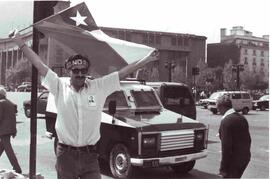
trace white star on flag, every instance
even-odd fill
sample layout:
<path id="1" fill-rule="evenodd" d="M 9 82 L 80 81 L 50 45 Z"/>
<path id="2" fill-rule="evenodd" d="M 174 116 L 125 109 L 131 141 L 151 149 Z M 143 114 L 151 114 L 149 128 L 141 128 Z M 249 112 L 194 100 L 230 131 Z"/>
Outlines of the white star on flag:
<path id="1" fill-rule="evenodd" d="M 84 25 L 88 26 L 87 25 L 84 20 L 88 17 L 84 16 L 80 16 L 82 15 L 78 12 L 80 11 L 77 11 L 76 16 L 77 17 L 70 17 L 70 19 L 74 20 L 76 22 L 76 26 L 79 26 L 80 24 Z"/>

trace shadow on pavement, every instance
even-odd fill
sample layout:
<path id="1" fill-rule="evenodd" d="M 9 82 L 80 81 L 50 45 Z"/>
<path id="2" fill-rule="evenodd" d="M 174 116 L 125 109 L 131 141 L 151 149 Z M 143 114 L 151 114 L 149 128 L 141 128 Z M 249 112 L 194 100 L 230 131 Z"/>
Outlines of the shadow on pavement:
<path id="1" fill-rule="evenodd" d="M 157 168 L 134 168 L 132 176 L 131 175 L 130 179 L 176 179 L 182 178 L 185 179 L 187 178 L 194 179 L 207 179 L 222 178 L 222 177 L 216 174 L 207 173 L 196 169 L 191 170 L 189 173 L 185 174 L 180 174 L 176 173 L 169 167 L 161 167 Z M 113 178 L 110 172 L 109 166 L 105 164 L 106 165 L 101 165 L 101 174 L 109 178 Z"/>

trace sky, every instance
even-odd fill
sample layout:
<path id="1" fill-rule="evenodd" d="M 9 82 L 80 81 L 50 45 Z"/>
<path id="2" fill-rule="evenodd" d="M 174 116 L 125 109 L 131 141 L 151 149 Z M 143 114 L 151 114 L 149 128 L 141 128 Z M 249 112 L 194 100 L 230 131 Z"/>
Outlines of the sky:
<path id="1" fill-rule="evenodd" d="M 269 12 L 270 0 L 87 0 L 86 3 L 90 11 L 98 26 L 144 30 L 182 33 L 203 36 L 207 37 L 207 43 L 216 43 L 220 42 L 220 28 L 227 28 L 227 36 L 233 26 L 243 26 L 245 30 L 251 31 L 255 37 L 259 37 L 270 34 Z M 0 0 L 0 38 L 6 38 L 9 31 L 15 28 L 21 29 L 32 23 L 33 1 L 6 1 Z M 71 0 L 71 5 L 76 5 L 83 0 Z"/>

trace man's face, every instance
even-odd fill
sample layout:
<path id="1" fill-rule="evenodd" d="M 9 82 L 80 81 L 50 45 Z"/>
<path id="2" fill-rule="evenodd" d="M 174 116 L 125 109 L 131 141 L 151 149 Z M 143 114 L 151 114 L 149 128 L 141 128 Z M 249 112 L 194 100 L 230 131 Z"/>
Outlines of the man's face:
<path id="1" fill-rule="evenodd" d="M 224 115 L 227 110 L 227 108 L 221 104 L 217 104 L 217 108 L 221 115 Z"/>
<path id="2" fill-rule="evenodd" d="M 85 79 L 88 72 L 88 70 L 85 66 L 81 65 L 73 67 L 70 71 L 71 81 L 72 85 L 76 87 L 80 87 L 84 85 Z"/>

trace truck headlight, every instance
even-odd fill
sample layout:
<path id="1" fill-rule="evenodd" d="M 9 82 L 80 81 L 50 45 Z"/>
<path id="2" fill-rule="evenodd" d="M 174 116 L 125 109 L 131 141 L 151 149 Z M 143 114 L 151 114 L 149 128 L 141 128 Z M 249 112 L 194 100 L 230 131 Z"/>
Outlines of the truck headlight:
<path id="1" fill-rule="evenodd" d="M 196 137 L 196 141 L 199 141 L 204 140 L 204 134 L 202 133 L 197 133 L 195 137 Z"/>
<path id="2" fill-rule="evenodd" d="M 155 140 L 157 140 L 155 136 L 145 136 L 142 141 L 142 144 L 143 148 L 147 149 L 151 148 L 155 148 L 156 146 L 157 141 Z"/>
<path id="3" fill-rule="evenodd" d="M 196 149 L 201 150 L 203 150 L 205 147 L 205 143 L 206 143 L 205 139 L 206 131 L 204 130 L 196 130 L 195 133 L 194 145 Z"/>

